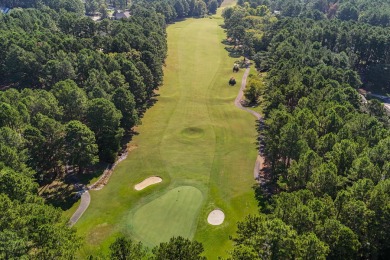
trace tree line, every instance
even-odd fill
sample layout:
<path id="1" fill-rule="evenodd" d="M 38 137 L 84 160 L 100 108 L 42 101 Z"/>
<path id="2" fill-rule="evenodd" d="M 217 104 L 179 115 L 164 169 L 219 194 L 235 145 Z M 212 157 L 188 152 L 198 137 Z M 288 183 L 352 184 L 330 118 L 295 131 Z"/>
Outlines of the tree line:
<path id="1" fill-rule="evenodd" d="M 257 62 L 261 69 L 267 70 L 267 58 L 263 57 L 275 32 L 280 28 L 273 30 L 264 30 L 264 27 L 269 26 L 274 23 L 279 15 L 274 15 L 274 11 L 280 12 L 283 17 L 288 17 L 292 19 L 285 19 L 275 26 L 284 28 L 288 30 L 295 29 L 303 41 L 308 40 L 314 42 L 318 42 L 332 51 L 348 57 L 352 67 L 364 80 L 364 87 L 370 90 L 382 92 L 389 92 L 390 79 L 388 71 L 389 56 L 389 26 L 377 26 L 357 20 L 347 19 L 340 19 L 336 16 L 321 15 L 317 16 L 309 13 L 317 10 L 320 2 L 329 9 L 333 3 L 325 1 L 306 1 L 305 8 L 298 8 L 299 12 L 294 15 L 288 15 L 281 6 L 298 4 L 303 5 L 300 1 L 254 1 L 241 1 L 242 6 L 236 8 L 234 13 L 231 8 L 225 12 L 225 19 L 229 37 L 233 37 L 243 43 L 244 50 L 243 54 L 250 56 Z M 365 17 L 370 13 L 378 14 L 390 6 L 383 2 L 380 6 L 376 1 L 367 3 L 358 8 Z M 361 1 L 338 1 L 336 5 L 356 3 Z M 300 30 L 294 27 L 297 26 L 301 26 Z M 372 8 L 365 10 L 374 4 Z M 262 4 L 270 4 L 268 6 Z"/>
<path id="2" fill-rule="evenodd" d="M 218 8 L 224 0 L 136 0 L 135 2 L 151 8 L 155 8 L 156 12 L 162 14 L 165 18 L 166 23 L 172 23 L 178 19 L 182 19 L 188 17 L 203 17 L 208 14 L 215 14 Z"/>
<path id="3" fill-rule="evenodd" d="M 49 8 L 35 9 L 14 9 L 11 14 L 0 17 L 1 42 L 0 51 L 3 58 L 0 62 L 1 85 L 6 90 L 1 93 L 2 117 L 1 126 L 22 134 L 23 140 L 20 148 L 26 155 L 26 160 L 23 160 L 17 147 L 11 147 L 16 158 L 36 171 L 38 176 L 52 173 L 61 174 L 64 165 L 73 165 L 78 167 L 81 173 L 83 168 L 97 161 L 97 154 L 100 161 L 113 162 L 120 147 L 121 138 L 138 122 L 138 116 L 144 109 L 153 92 L 162 82 L 162 67 L 166 54 L 165 20 L 153 11 L 134 5 L 132 17 L 127 20 L 118 21 L 104 20 L 98 23 L 72 12 L 61 11 L 56 12 Z M 45 153 L 54 153 L 48 157 Z"/>
<path id="4" fill-rule="evenodd" d="M 204 250 L 202 244 L 196 241 L 192 241 L 186 238 L 180 236 L 176 237 L 172 237 L 169 241 L 163 242 L 151 249 L 149 249 L 140 242 L 136 242 L 120 234 L 110 246 L 107 254 L 89 256 L 89 260 L 103 260 L 107 259 L 114 260 L 131 260 L 135 259 L 154 260 L 182 259 L 191 260 L 204 260 L 206 259 L 202 254 Z"/>
<path id="5" fill-rule="evenodd" d="M 390 237 L 390 199 L 389 162 L 390 156 L 389 119 L 380 103 L 374 100 L 364 103 L 356 90 L 363 84 L 370 83 L 367 71 L 374 66 L 387 63 L 388 44 L 386 38 L 388 28 L 374 26 L 361 20 L 345 21 L 337 16 L 318 19 L 302 14 L 317 10 L 315 3 L 329 3 L 325 1 L 240 1 L 241 5 L 224 11 L 225 25 L 228 35 L 236 38 L 242 46 L 242 53 L 253 58 L 258 69 L 268 74 L 259 88 L 263 90 L 264 129 L 261 133 L 266 161 L 266 172 L 269 181 L 263 188 L 269 187 L 268 191 L 259 196 L 261 205 L 258 216 L 249 216 L 238 224 L 237 234 L 232 238 L 235 245 L 231 255 L 233 259 L 386 259 L 390 252 L 388 241 Z M 295 16 L 287 14 L 282 5 L 296 6 L 303 7 Z M 338 1 L 339 5 L 358 4 L 365 1 Z M 380 78 L 376 84 L 384 84 Z M 281 10 L 275 14 L 270 10 Z"/>
<path id="6" fill-rule="evenodd" d="M 43 6 L 46 6 L 54 10 L 59 11 L 62 9 L 67 10 L 65 11 L 75 12 L 79 14 L 84 14 L 85 12 L 85 7 L 82 1 L 78 0 L 0 0 L 0 6 L 4 6 L 10 8 L 18 8 L 16 7 L 25 8 L 39 8 Z"/>
<path id="7" fill-rule="evenodd" d="M 0 129 L 0 203 L 1 209 L 0 258 L 71 259 L 82 242 L 73 229 L 69 229 L 60 211 L 46 204 L 37 194 L 38 185 L 66 177 L 69 165 L 80 174 L 98 162 L 114 163 L 124 135 L 131 135 L 131 128 L 139 123 L 143 113 L 148 107 L 154 91 L 162 84 L 164 60 L 167 52 L 166 33 L 166 23 L 190 16 L 201 16 L 215 12 L 221 1 L 140 1 L 128 6 L 132 17 L 116 21 L 104 19 L 96 23 L 83 14 L 96 12 L 96 4 L 104 5 L 104 1 L 86 1 L 85 5 L 79 0 L 54 1 L 48 0 L 36 1 L 0 0 L 0 5 L 14 8 L 6 15 L 0 14 Z M 163 256 L 166 252 L 182 252 L 168 245 L 159 254 Z M 116 7 L 126 7 L 127 1 L 110 1 Z M 175 243 L 187 247 L 192 242 L 178 238 Z M 194 243 L 194 250 L 203 251 L 202 246 Z M 125 247 L 132 243 L 125 239 Z M 155 249 L 155 254 L 161 249 Z"/>
<path id="8" fill-rule="evenodd" d="M 379 0 L 375 1 L 365 0 L 291 0 L 287 1 L 279 0 L 239 0 L 237 4 L 241 5 L 248 4 L 252 7 L 256 7 L 262 5 L 268 6 L 273 11 L 278 11 L 284 17 L 306 17 L 316 19 L 316 20 L 325 18 L 330 19 L 336 18 L 345 21 L 349 20 L 363 23 L 367 23 L 376 26 L 381 26 L 386 27 L 390 25 L 390 7 L 387 0 Z"/>
<path id="9" fill-rule="evenodd" d="M 23 258 L 44 259 L 71 259 L 80 244 L 80 240 L 61 217 L 61 211 L 49 206 L 38 195 L 38 184 L 65 177 L 67 167 L 71 166 L 80 173 L 99 161 L 111 163 L 115 161 L 123 136 L 131 134 L 132 127 L 140 122 L 140 117 L 147 107 L 155 89 L 161 85 L 163 77 L 162 67 L 166 56 L 166 25 L 164 17 L 154 11 L 138 5 L 131 6 L 131 17 L 120 21 L 104 20 L 97 23 L 84 16 L 84 12 L 64 5 L 75 3 L 79 6 L 80 1 L 7 1 L 5 5 L 35 8 L 16 8 L 6 15 L 0 15 L 0 125 L 0 205 L 1 209 L 0 254 L 1 259 Z"/>

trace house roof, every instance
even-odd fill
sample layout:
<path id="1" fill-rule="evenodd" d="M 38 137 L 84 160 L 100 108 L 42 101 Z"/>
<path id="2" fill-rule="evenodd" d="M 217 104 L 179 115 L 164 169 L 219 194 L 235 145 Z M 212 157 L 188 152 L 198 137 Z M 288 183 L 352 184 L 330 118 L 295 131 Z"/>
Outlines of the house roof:
<path id="1" fill-rule="evenodd" d="M 116 19 L 130 18 L 129 17 L 131 16 L 129 11 L 125 11 L 117 10 L 115 14 L 114 15 Z"/>
<path id="2" fill-rule="evenodd" d="M 12 9 L 5 7 L 0 7 L 0 12 L 4 14 L 6 14 Z"/>

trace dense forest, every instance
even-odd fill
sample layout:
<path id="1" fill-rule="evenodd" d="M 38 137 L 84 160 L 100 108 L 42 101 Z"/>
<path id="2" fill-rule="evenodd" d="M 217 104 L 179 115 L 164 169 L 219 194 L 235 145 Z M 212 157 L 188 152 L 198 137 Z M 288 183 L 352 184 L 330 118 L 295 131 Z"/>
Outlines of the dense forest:
<path id="1" fill-rule="evenodd" d="M 166 54 L 165 19 L 154 11 L 137 6 L 131 8 L 132 15 L 129 19 L 117 21 L 107 20 L 96 23 L 84 15 L 84 11 L 79 11 L 80 1 L 62 1 L 67 6 L 55 7 L 50 4 L 62 4 L 59 0 L 43 5 L 25 9 L 15 8 L 8 14 L 0 16 L 0 83 L 2 90 L 0 94 L 0 153 L 1 233 L 0 258 L 4 259 L 29 257 L 43 259 L 67 258 L 73 255 L 79 245 L 79 240 L 61 217 L 62 212 L 48 205 L 37 195 L 38 185 L 52 180 L 65 178 L 67 166 L 72 166 L 79 174 L 98 161 L 113 163 L 117 155 L 123 136 L 130 133 L 132 127 L 139 121 L 138 117 L 146 107 L 147 101 L 162 81 L 162 67 Z"/>
<path id="2" fill-rule="evenodd" d="M 277 17 L 281 16 L 289 19 L 284 19 L 285 25 L 284 29 L 291 30 L 301 26 L 299 33 L 308 33 L 308 35 L 299 35 L 301 41 L 319 42 L 324 47 L 333 52 L 348 56 L 352 67 L 364 80 L 364 88 L 385 93 L 390 92 L 390 75 L 387 71 L 389 67 L 390 59 L 389 52 L 390 32 L 388 18 L 390 14 L 390 4 L 386 1 L 333 1 L 329 0 L 307 1 L 271 1 L 267 0 L 247 1 L 242 0 L 240 5 L 246 8 L 237 9 L 233 17 L 227 20 L 227 24 L 234 24 L 227 33 L 243 42 L 246 49 L 244 53 L 255 58 L 260 58 L 259 51 L 266 51 L 273 35 L 271 31 L 261 29 L 265 24 L 273 20 L 275 15 L 271 19 L 270 15 L 275 13 Z M 355 10 L 355 14 L 351 14 L 351 9 Z M 269 14 L 265 14 L 265 6 Z M 261 66 L 266 66 L 265 60 Z"/>
<path id="3" fill-rule="evenodd" d="M 384 21 L 379 27 L 373 21 L 373 16 L 383 14 L 390 6 L 388 1 L 328 1 L 324 0 L 290 1 L 239 1 L 239 6 L 227 9 L 223 14 L 228 35 L 236 39 L 242 53 L 255 61 L 258 70 L 267 73 L 257 88 L 264 93 L 261 102 L 264 114 L 264 129 L 260 134 L 266 160 L 266 166 L 262 173 L 264 180 L 259 196 L 260 212 L 259 216 L 248 216 L 246 220 L 238 224 L 238 233 L 232 238 L 236 246 L 231 253 L 232 259 L 385 259 L 390 253 L 389 241 L 390 235 L 390 190 L 389 171 L 390 148 L 389 119 L 381 103 L 375 100 L 364 102 L 356 90 L 364 84 L 388 86 L 383 80 L 387 76 L 370 78 L 370 73 L 389 62 L 389 29 Z M 357 16 L 347 20 L 347 9 L 354 9 Z"/>
<path id="4" fill-rule="evenodd" d="M 316 19 L 329 18 L 329 19 L 336 18 L 344 21 L 349 20 L 357 21 L 377 26 L 382 26 L 386 27 L 390 25 L 390 8 L 388 0 L 377 0 L 373 1 L 363 0 L 287 0 L 289 1 L 281 0 L 238 0 L 238 4 L 242 6 L 246 3 L 248 3 L 253 7 L 257 7 L 261 5 L 266 5 L 271 11 L 279 11 L 282 16 L 287 17 L 308 17 Z"/>
<path id="5" fill-rule="evenodd" d="M 54 180 L 64 180 L 68 174 L 83 174 L 98 162 L 111 163 L 115 161 L 125 136 L 132 136 L 132 127 L 140 123 L 141 116 L 149 106 L 155 90 L 162 84 L 164 62 L 167 50 L 166 35 L 166 23 L 189 16 L 201 16 L 215 12 L 220 2 L 214 1 L 137 1 L 131 4 L 127 1 L 110 1 L 50 0 L 36 1 L 0 0 L 0 6 L 13 8 L 8 14 L 0 14 L 0 135 L 0 194 L 1 200 L 0 259 L 71 259 L 80 244 L 80 239 L 61 216 L 61 211 L 49 205 L 38 194 L 38 187 Z M 108 4 L 114 7 L 127 8 L 131 15 L 128 19 L 115 20 L 105 19 Z M 101 13 L 101 21 L 95 22 L 84 13 Z"/>
<path id="6" fill-rule="evenodd" d="M 162 82 L 162 66 L 166 53 L 165 22 L 163 18 L 154 12 L 140 7 L 134 7 L 132 11 L 133 15 L 127 20 L 116 21 L 106 20 L 96 24 L 89 18 L 72 12 L 62 11 L 58 13 L 49 8 L 37 9 L 14 9 L 11 14 L 0 17 L 1 43 L 0 52 L 3 58 L 0 63 L 1 86 L 5 90 L 1 93 L 2 119 L 2 127 L 8 127 L 10 132 L 22 133 L 23 145 L 10 147 L 15 155 L 15 159 L 1 160 L 14 166 L 13 160 L 31 167 L 39 176 L 51 173 L 58 175 L 65 164 L 76 165 L 82 173 L 82 168 L 96 161 L 97 149 L 100 161 L 114 162 L 123 134 L 127 132 L 137 123 L 138 115 L 153 92 Z M 25 154 L 25 160 L 20 154 Z"/>
<path id="7" fill-rule="evenodd" d="M 164 16 L 167 23 L 173 22 L 178 19 L 182 19 L 186 17 L 202 17 L 208 14 L 215 14 L 218 8 L 224 0 L 136 0 L 135 2 L 140 4 L 145 7 L 154 8 L 156 11 Z"/>

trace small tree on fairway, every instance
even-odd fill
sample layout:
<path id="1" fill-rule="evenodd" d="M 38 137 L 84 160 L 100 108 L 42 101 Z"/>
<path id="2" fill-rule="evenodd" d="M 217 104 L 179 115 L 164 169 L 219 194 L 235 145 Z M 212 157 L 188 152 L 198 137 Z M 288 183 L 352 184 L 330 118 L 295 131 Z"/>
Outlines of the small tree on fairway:
<path id="1" fill-rule="evenodd" d="M 236 81 L 234 77 L 232 77 L 231 79 L 230 77 L 229 84 L 230 86 L 234 86 L 236 83 Z"/>

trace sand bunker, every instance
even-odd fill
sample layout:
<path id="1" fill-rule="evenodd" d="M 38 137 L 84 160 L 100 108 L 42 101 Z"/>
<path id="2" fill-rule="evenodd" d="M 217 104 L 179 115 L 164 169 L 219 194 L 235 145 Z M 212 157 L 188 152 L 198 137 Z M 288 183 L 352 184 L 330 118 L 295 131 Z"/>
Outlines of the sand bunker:
<path id="1" fill-rule="evenodd" d="M 207 220 L 209 224 L 214 225 L 221 225 L 223 223 L 225 216 L 223 212 L 221 210 L 217 209 L 218 210 L 213 210 L 213 211 L 209 213 Z"/>
<path id="2" fill-rule="evenodd" d="M 151 185 L 156 184 L 162 182 L 162 179 L 160 177 L 152 176 L 154 177 L 150 177 L 135 185 L 134 188 L 139 191 Z"/>

